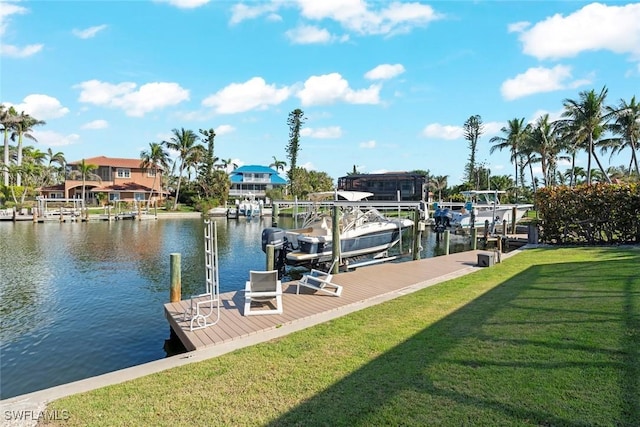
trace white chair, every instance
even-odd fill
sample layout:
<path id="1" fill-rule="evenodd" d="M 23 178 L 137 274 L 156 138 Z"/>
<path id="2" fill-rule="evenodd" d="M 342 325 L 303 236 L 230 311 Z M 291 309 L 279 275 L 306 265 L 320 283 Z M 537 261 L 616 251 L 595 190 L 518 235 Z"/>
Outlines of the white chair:
<path id="1" fill-rule="evenodd" d="M 333 276 L 332 271 L 337 262 L 337 258 L 331 265 L 328 272 L 324 272 L 319 270 L 313 269 L 299 280 L 297 284 L 296 294 L 299 294 L 300 286 L 304 286 L 318 292 L 325 293 L 329 295 L 339 297 L 342 292 L 342 286 L 332 283 L 331 282 Z"/>
<path id="2" fill-rule="evenodd" d="M 282 314 L 282 287 L 281 282 L 278 278 L 278 270 L 270 271 L 250 271 L 250 280 L 246 282 L 245 289 L 245 297 L 244 316 L 254 315 L 277 314 Z M 252 307 L 252 303 L 256 303 L 262 306 L 268 305 L 273 308 L 260 309 Z"/>

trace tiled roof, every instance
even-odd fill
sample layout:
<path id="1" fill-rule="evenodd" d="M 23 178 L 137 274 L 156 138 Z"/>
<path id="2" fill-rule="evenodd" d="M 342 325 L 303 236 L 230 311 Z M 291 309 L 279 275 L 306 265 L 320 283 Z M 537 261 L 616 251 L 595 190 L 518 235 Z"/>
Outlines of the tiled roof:
<path id="1" fill-rule="evenodd" d="M 104 156 L 97 156 L 99 157 L 84 158 L 85 164 L 92 164 L 98 166 L 119 167 L 124 168 L 137 169 L 141 168 L 141 159 L 119 158 L 111 158 Z M 82 160 L 77 160 L 79 161 L 70 162 L 69 165 L 76 165 L 80 164 Z"/>

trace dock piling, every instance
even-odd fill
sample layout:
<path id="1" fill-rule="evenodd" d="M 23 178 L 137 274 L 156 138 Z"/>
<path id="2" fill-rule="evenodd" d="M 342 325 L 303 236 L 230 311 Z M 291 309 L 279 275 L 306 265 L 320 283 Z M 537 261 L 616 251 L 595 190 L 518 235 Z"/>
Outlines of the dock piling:
<path id="1" fill-rule="evenodd" d="M 473 251 L 477 250 L 477 241 L 478 237 L 477 234 L 477 230 L 476 228 L 472 228 L 471 231 L 471 248 Z"/>
<path id="2" fill-rule="evenodd" d="M 275 266 L 275 245 L 274 245 L 268 244 L 270 245 L 266 245 L 266 271 L 271 271 L 276 269 Z"/>
<path id="3" fill-rule="evenodd" d="M 444 241 L 445 251 L 445 255 L 449 255 L 450 251 L 450 229 L 449 231 L 448 229 L 444 231 Z"/>
<path id="4" fill-rule="evenodd" d="M 170 287 L 170 302 L 179 302 L 181 299 L 181 253 L 170 253 L 170 276 L 171 280 Z"/>
<path id="5" fill-rule="evenodd" d="M 420 221 L 420 211 L 417 207 L 414 212 L 414 225 L 412 257 L 413 260 L 420 260 L 420 249 L 421 237 L 422 233 L 421 230 L 422 224 Z"/>
<path id="6" fill-rule="evenodd" d="M 341 254 L 340 251 L 341 250 L 340 241 L 339 215 L 338 207 L 334 205 L 332 209 L 332 256 L 333 260 L 339 260 L 334 265 L 332 273 L 336 275 L 339 271 Z"/>

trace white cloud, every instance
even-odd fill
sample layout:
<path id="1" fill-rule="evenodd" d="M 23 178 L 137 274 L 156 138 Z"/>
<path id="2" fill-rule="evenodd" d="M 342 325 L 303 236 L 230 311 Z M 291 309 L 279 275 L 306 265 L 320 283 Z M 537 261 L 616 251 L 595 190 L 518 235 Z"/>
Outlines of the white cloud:
<path id="1" fill-rule="evenodd" d="M 28 114 L 39 120 L 45 120 L 57 118 L 64 116 L 69 112 L 68 108 L 62 106 L 60 102 L 56 99 L 47 95 L 37 94 L 32 94 L 25 97 L 22 103 L 18 104 L 12 104 L 16 111 L 19 113 L 23 111 Z"/>
<path id="2" fill-rule="evenodd" d="M 354 90 L 349 87 L 349 83 L 338 72 L 319 76 L 312 76 L 305 81 L 304 86 L 297 94 L 301 101 L 303 106 L 318 105 L 326 105 L 341 101 L 353 104 L 376 104 L 380 103 L 379 95 L 380 89 L 380 85 L 372 85 L 367 89 Z"/>
<path id="3" fill-rule="evenodd" d="M 3 43 L 0 38 L 0 55 L 15 58 L 25 58 L 41 51 L 43 47 L 43 44 L 33 44 L 21 47 L 14 45 Z M 25 14 L 30 11 L 26 8 L 11 2 L 2 1 L 0 4 L 0 36 L 5 34 L 10 15 Z"/>
<path id="4" fill-rule="evenodd" d="M 372 80 L 383 80 L 392 78 L 397 76 L 405 72 L 405 67 L 401 64 L 393 64 L 395 65 L 387 64 L 382 64 L 369 71 L 365 74 L 365 78 Z"/>
<path id="5" fill-rule="evenodd" d="M 316 170 L 316 169 L 315 165 L 311 162 L 307 162 L 300 165 L 299 166 L 309 171 Z"/>
<path id="6" fill-rule="evenodd" d="M 485 122 L 487 123 L 483 123 L 483 134 L 484 136 L 488 136 L 495 135 L 501 132 L 501 129 L 507 124 L 503 122 Z"/>
<path id="7" fill-rule="evenodd" d="M 640 58 L 640 3 L 632 3 L 622 6 L 592 3 L 565 17 L 559 14 L 554 15 L 536 24 L 526 31 L 521 32 L 519 38 L 523 45 L 523 52 L 539 59 L 555 59 L 573 57 L 585 51 L 607 50 L 620 54 L 629 54 L 636 59 Z"/>
<path id="8" fill-rule="evenodd" d="M 95 26 L 82 30 L 75 29 L 71 31 L 75 36 L 82 39 L 86 39 L 94 37 L 97 33 L 107 28 L 107 25 L 102 24 L 104 25 Z"/>
<path id="9" fill-rule="evenodd" d="M 342 136 L 342 129 L 338 126 L 331 126 L 333 127 L 317 128 L 303 128 L 301 131 L 301 136 L 307 136 L 312 138 L 325 139 L 331 139 L 338 138 Z"/>
<path id="10" fill-rule="evenodd" d="M 93 130 L 104 129 L 108 127 L 108 123 L 106 120 L 98 119 L 100 120 L 95 120 L 87 123 L 81 126 L 83 127 L 80 128 L 84 129 Z"/>
<path id="11" fill-rule="evenodd" d="M 422 135 L 429 138 L 443 139 L 448 140 L 453 140 L 463 138 L 464 134 L 463 128 L 461 126 L 443 125 L 438 123 L 434 123 L 426 126 L 422 131 Z"/>
<path id="12" fill-rule="evenodd" d="M 531 23 L 527 21 L 521 21 L 519 22 L 513 23 L 508 25 L 508 32 L 511 33 L 515 32 L 518 33 L 522 32 L 531 26 Z"/>
<path id="13" fill-rule="evenodd" d="M 575 80 L 571 81 L 572 76 L 571 67 L 562 65 L 557 65 L 552 68 L 539 67 L 531 68 L 511 79 L 506 80 L 501 86 L 501 92 L 503 97 L 508 100 L 512 100 L 533 94 L 554 91 L 570 87 L 574 88 L 591 82 L 587 79 Z"/>
<path id="14" fill-rule="evenodd" d="M 375 140 L 368 140 L 370 141 L 361 142 L 359 145 L 360 148 L 368 149 L 372 149 L 376 147 L 376 145 L 377 145 Z"/>
<path id="15" fill-rule="evenodd" d="M 231 8 L 232 14 L 230 21 L 231 26 L 237 24 L 245 20 L 254 19 L 262 15 L 267 15 L 269 20 L 276 21 L 280 17 L 274 13 L 279 9 L 279 4 L 275 2 L 273 3 L 258 4 L 255 6 L 248 6 L 244 4 L 236 4 Z"/>
<path id="16" fill-rule="evenodd" d="M 25 14 L 30 11 L 26 8 L 18 5 L 14 3 L 2 1 L 0 8 L 0 35 L 3 35 L 5 33 L 8 23 L 8 19 L 11 15 L 20 14 Z"/>
<path id="17" fill-rule="evenodd" d="M 283 87 L 279 89 L 273 84 L 268 86 L 263 78 L 259 77 L 255 77 L 243 83 L 233 83 L 214 94 L 209 96 L 202 101 L 202 105 L 208 107 L 213 107 L 216 112 L 220 114 L 228 114 L 239 113 L 257 109 L 265 109 L 272 105 L 277 105 L 288 99 L 292 91 L 287 87 Z"/>
<path id="18" fill-rule="evenodd" d="M 392 2 L 386 7 L 376 10 L 370 9 L 370 5 L 361 0 L 297 0 L 303 16 L 308 19 L 313 20 L 333 19 L 349 30 L 364 35 L 405 33 L 416 27 L 424 26 L 431 22 L 442 18 L 442 16 L 436 13 L 431 6 L 419 3 L 410 3 Z"/>
<path id="19" fill-rule="evenodd" d="M 76 134 L 72 134 L 64 135 L 53 131 L 47 130 L 34 130 L 33 134 L 36 139 L 40 145 L 51 147 L 59 147 L 66 146 L 78 143 L 80 139 L 80 136 Z"/>
<path id="20" fill-rule="evenodd" d="M 316 27 L 316 26 L 301 25 L 291 30 L 286 31 L 285 34 L 290 41 L 295 44 L 329 43 L 334 39 L 330 33 L 325 29 Z"/>
<path id="21" fill-rule="evenodd" d="M 189 91 L 181 87 L 176 83 L 157 82 L 144 84 L 136 90 L 137 84 L 130 82 L 125 82 L 117 84 L 113 84 L 96 80 L 89 80 L 73 87 L 81 89 L 79 101 L 96 105 L 123 109 L 128 116 L 141 117 L 149 112 L 169 106 L 172 106 L 189 99 Z"/>
<path id="22" fill-rule="evenodd" d="M 156 2 L 163 3 L 167 3 L 178 8 L 185 9 L 191 9 L 199 7 L 205 5 L 211 1 L 209 0 L 155 0 Z"/>
<path id="23" fill-rule="evenodd" d="M 19 47 L 12 45 L 4 44 L 0 44 L 0 55 L 17 58 L 24 58 L 35 54 L 41 51 L 44 45 L 40 44 L 28 45 L 23 47 Z"/>
<path id="24" fill-rule="evenodd" d="M 225 135 L 223 134 L 228 134 L 235 131 L 234 127 L 230 125 L 220 125 L 215 128 L 215 129 L 216 136 Z"/>

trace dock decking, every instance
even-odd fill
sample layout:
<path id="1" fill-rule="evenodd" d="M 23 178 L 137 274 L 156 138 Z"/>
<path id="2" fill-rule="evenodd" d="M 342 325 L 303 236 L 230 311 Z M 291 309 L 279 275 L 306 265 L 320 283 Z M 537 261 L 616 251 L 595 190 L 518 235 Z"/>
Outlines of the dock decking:
<path id="1" fill-rule="evenodd" d="M 189 300 L 164 304 L 165 314 L 172 329 L 188 351 L 197 350 L 227 342 L 275 328 L 325 314 L 332 311 L 344 311 L 334 317 L 349 313 L 355 306 L 376 300 L 382 301 L 471 272 L 482 267 L 477 267 L 477 255 L 487 251 L 469 251 L 420 260 L 376 265 L 357 269 L 353 271 L 334 275 L 332 282 L 344 287 L 340 298 L 319 293 L 312 293 L 310 289 L 301 286 L 299 295 L 296 295 L 296 281 L 283 283 L 283 305 L 284 311 L 282 315 L 273 315 L 243 316 L 244 298 L 243 291 L 237 291 L 221 294 L 221 312 L 219 322 L 215 325 L 191 332 L 189 328 L 189 323 L 183 320 L 183 314 L 189 305 Z M 245 285 L 238 283 L 238 287 Z"/>

